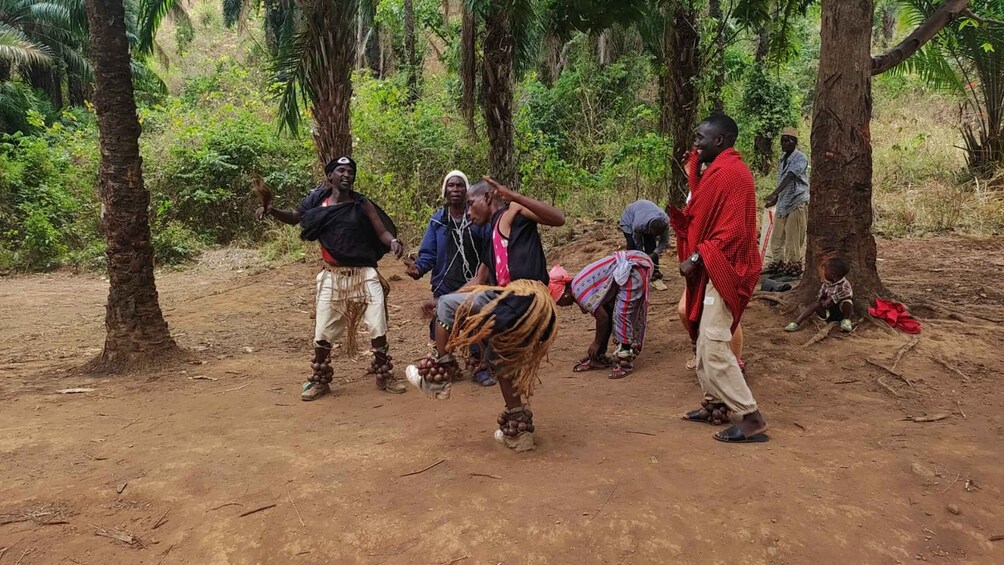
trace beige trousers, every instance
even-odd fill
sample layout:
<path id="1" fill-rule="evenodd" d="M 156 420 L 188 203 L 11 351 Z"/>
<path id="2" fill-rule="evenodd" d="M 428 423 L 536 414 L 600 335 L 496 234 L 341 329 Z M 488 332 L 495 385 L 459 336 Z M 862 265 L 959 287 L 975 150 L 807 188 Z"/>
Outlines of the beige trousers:
<path id="1" fill-rule="evenodd" d="M 801 263 L 805 253 L 807 223 L 808 203 L 803 203 L 784 217 L 775 217 L 775 221 L 768 254 L 770 261 L 779 261 L 789 263 Z"/>
<path id="2" fill-rule="evenodd" d="M 697 364 L 696 369 L 699 381 L 708 399 L 726 404 L 729 408 L 741 416 L 757 411 L 757 405 L 747 384 L 735 356 L 731 351 L 729 343 L 732 337 L 731 328 L 733 316 L 710 280 L 706 286 L 703 309 L 699 325 L 699 334 L 697 342 Z"/>
<path id="3" fill-rule="evenodd" d="M 326 341 L 334 344 L 344 335 L 347 327 L 349 308 L 359 308 L 362 312 L 361 320 L 368 328 L 372 340 L 387 334 L 387 318 L 385 304 L 385 295 L 377 269 L 369 267 L 332 267 L 323 269 L 316 277 L 316 299 L 315 342 Z"/>

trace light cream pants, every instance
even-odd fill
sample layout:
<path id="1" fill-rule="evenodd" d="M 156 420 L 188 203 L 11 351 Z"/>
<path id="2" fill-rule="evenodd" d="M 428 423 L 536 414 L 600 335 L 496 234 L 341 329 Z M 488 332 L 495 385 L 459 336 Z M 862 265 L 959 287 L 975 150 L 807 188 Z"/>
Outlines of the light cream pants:
<path id="1" fill-rule="evenodd" d="M 808 203 L 803 203 L 784 217 L 776 217 L 771 238 L 768 256 L 770 261 L 779 261 L 787 263 L 801 263 L 805 253 L 807 223 Z"/>
<path id="2" fill-rule="evenodd" d="M 323 269 L 316 277 L 316 299 L 315 342 L 326 341 L 333 344 L 344 335 L 347 325 L 347 314 L 350 303 L 364 309 L 361 320 L 369 330 L 371 340 L 387 334 L 387 321 L 384 292 L 377 269 L 369 267 L 332 267 Z"/>
<path id="3" fill-rule="evenodd" d="M 706 396 L 710 400 L 723 403 L 740 416 L 757 411 L 757 405 L 747 384 L 735 356 L 730 349 L 729 343 L 732 337 L 731 328 L 733 316 L 710 280 L 706 286 L 703 310 L 699 324 L 699 334 L 697 342 L 697 364 L 696 369 L 699 381 Z"/>

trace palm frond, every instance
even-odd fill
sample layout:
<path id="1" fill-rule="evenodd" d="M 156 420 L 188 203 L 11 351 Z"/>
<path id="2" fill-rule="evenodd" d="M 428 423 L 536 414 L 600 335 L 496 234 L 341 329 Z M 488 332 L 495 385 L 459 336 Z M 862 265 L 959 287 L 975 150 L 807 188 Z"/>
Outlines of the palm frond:
<path id="1" fill-rule="evenodd" d="M 8 62 L 13 66 L 25 66 L 29 65 L 40 66 L 49 66 L 52 62 L 52 52 L 48 47 L 34 43 L 20 30 L 12 28 L 0 22 L 0 59 Z"/>
<path id="2" fill-rule="evenodd" d="M 180 12 L 185 12 L 179 0 L 140 0 L 136 33 L 138 40 L 137 48 L 140 53 L 149 54 L 153 51 L 153 44 L 158 30 L 164 19 L 169 16 L 173 17 Z M 188 16 L 186 12 L 184 18 L 188 21 Z"/>
<path id="3" fill-rule="evenodd" d="M 278 114 L 281 132 L 287 131 L 296 134 L 302 121 L 301 105 L 306 107 L 310 101 L 309 82 L 308 77 L 310 62 L 315 59 L 314 46 L 318 41 L 310 25 L 295 33 L 286 27 L 286 33 L 278 38 L 278 53 L 275 60 L 275 78 L 279 93 L 279 103 Z"/>
<path id="4" fill-rule="evenodd" d="M 37 128 L 28 121 L 28 113 L 33 110 L 39 111 L 43 106 L 42 102 L 30 88 L 22 84 L 8 81 L 0 83 L 0 132 L 10 134 L 18 132 L 33 133 Z"/>

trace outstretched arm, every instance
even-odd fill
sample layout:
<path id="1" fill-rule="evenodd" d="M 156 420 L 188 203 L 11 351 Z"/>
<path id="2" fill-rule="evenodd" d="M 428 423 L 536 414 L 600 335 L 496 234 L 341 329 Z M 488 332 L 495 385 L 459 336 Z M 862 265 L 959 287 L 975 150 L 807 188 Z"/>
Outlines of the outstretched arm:
<path id="1" fill-rule="evenodd" d="M 565 224 L 565 214 L 559 209 L 551 205 L 518 193 L 505 186 L 500 184 L 490 177 L 485 176 L 484 180 L 490 184 L 500 198 L 518 205 L 514 211 L 540 225 L 559 227 Z"/>
<path id="2" fill-rule="evenodd" d="M 278 209 L 274 209 L 269 205 L 266 207 L 259 207 L 256 212 L 256 217 L 260 220 L 264 220 L 266 216 L 270 216 L 283 223 L 291 225 L 298 225 L 302 216 L 298 211 L 293 211 Z"/>
<path id="3" fill-rule="evenodd" d="M 375 206 L 368 200 L 364 202 L 364 209 L 371 223 L 374 230 L 381 242 L 389 248 L 396 258 L 400 258 L 403 254 L 404 249 L 403 244 L 390 233 L 377 213 Z"/>

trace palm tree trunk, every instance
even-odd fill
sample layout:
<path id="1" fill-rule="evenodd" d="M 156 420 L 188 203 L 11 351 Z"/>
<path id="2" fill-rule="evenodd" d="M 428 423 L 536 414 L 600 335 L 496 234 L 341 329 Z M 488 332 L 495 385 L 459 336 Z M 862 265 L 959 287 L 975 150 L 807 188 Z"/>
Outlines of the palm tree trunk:
<path id="1" fill-rule="evenodd" d="M 82 107 L 88 99 L 93 98 L 93 83 L 85 80 L 77 74 L 70 74 L 67 78 L 69 102 L 71 106 Z"/>
<path id="2" fill-rule="evenodd" d="M 461 108 L 469 134 L 472 138 L 476 135 L 476 131 L 474 119 L 477 66 L 476 39 L 477 31 L 477 22 L 472 13 L 467 6 L 463 4 L 462 9 L 460 60 L 460 75 L 462 86 L 462 97 Z"/>
<path id="3" fill-rule="evenodd" d="M 63 98 L 61 84 L 61 73 L 55 68 L 32 65 L 28 67 L 27 76 L 27 80 L 31 87 L 42 91 L 50 101 L 56 110 L 63 108 Z"/>
<path id="4" fill-rule="evenodd" d="M 555 33 L 549 32 L 546 36 L 544 42 L 544 55 L 540 69 L 540 79 L 543 84 L 548 87 L 552 87 L 560 75 L 560 68 L 559 64 L 562 46 L 562 41 Z"/>
<path id="5" fill-rule="evenodd" d="M 510 27 L 510 19 L 503 0 L 492 0 L 489 14 L 486 18 L 486 26 L 484 38 L 484 59 L 482 67 L 482 74 L 485 102 L 484 107 L 485 119 L 490 146 L 489 153 L 489 167 L 492 175 L 500 182 L 518 191 L 519 180 L 514 161 L 514 128 L 512 120 L 513 92 L 513 56 L 514 42 Z"/>
<path id="6" fill-rule="evenodd" d="M 711 63 L 712 82 L 711 95 L 711 109 L 714 114 L 724 112 L 724 103 L 722 94 L 725 83 L 725 30 L 721 5 L 721 0 L 709 0 L 709 16 L 715 20 L 717 31 L 713 47 L 717 55 Z"/>
<path id="7" fill-rule="evenodd" d="M 816 265 L 826 254 L 837 253 L 847 262 L 854 285 L 856 306 L 860 313 L 877 295 L 888 295 L 877 273 L 875 240 L 872 234 L 872 151 L 869 126 L 872 112 L 871 83 L 871 62 L 872 0 L 822 0 L 820 61 L 811 133 L 811 199 L 809 205 L 805 278 L 800 286 L 803 297 L 815 294 L 820 285 Z"/>
<path id="8" fill-rule="evenodd" d="M 87 0 L 85 8 L 90 32 L 90 48 L 96 87 L 94 101 L 100 134 L 101 159 L 99 173 L 102 208 L 102 229 L 108 242 L 106 252 L 110 290 L 106 310 L 106 338 L 102 354 L 90 364 L 92 369 L 114 371 L 164 358 L 164 354 L 177 349 L 159 305 L 154 275 L 154 264 L 148 216 L 149 195 L 144 186 L 139 145 L 140 127 L 136 111 L 125 22 L 123 0 Z"/>
<path id="9" fill-rule="evenodd" d="M 328 2 L 317 0 L 312 3 L 312 8 L 304 11 L 305 24 L 308 33 L 317 38 L 308 73 L 309 93 L 314 121 L 313 135 L 319 160 L 323 164 L 339 156 L 350 155 L 352 151 L 352 142 L 349 117 L 352 92 L 351 73 L 354 61 L 354 43 L 353 30 L 345 23 L 350 22 L 355 10 L 355 1 Z"/>
<path id="10" fill-rule="evenodd" d="M 0 82 L 6 82 L 11 80 L 11 66 L 9 61 L 5 60 L 0 60 Z"/>
<path id="11" fill-rule="evenodd" d="M 673 150 L 670 158 L 669 201 L 675 205 L 682 206 L 688 191 L 686 175 L 683 168 L 685 155 L 691 148 L 696 127 L 699 98 L 695 82 L 700 71 L 699 34 L 697 30 L 697 12 L 690 0 L 675 0 L 667 9 L 663 40 L 664 70 L 660 78 L 661 94 L 661 123 L 662 131 L 673 138 Z"/>
<path id="12" fill-rule="evenodd" d="M 416 46 L 416 33 L 413 0 L 404 0 L 403 4 L 404 14 L 405 36 L 405 55 L 407 71 L 407 78 L 406 82 L 408 91 L 408 95 L 407 102 L 409 106 L 414 105 L 418 99 L 418 82 L 419 64 Z"/>
<path id="13" fill-rule="evenodd" d="M 774 149 L 774 136 L 768 132 L 756 131 L 754 138 L 753 157 L 751 161 L 752 167 L 761 174 L 769 174 L 772 168 Z M 757 46 L 755 53 L 755 65 L 762 69 L 769 49 L 769 24 L 765 23 L 759 30 Z"/>

